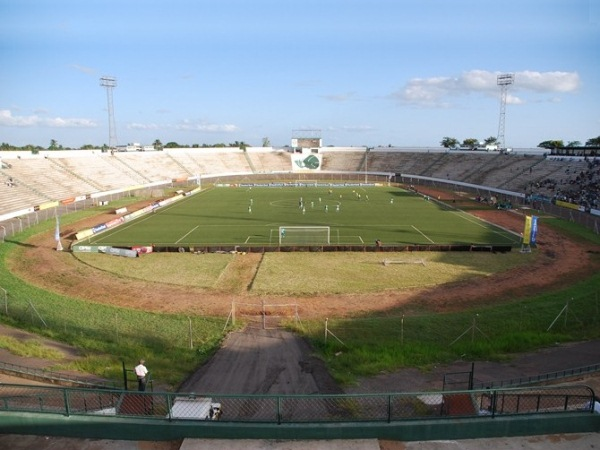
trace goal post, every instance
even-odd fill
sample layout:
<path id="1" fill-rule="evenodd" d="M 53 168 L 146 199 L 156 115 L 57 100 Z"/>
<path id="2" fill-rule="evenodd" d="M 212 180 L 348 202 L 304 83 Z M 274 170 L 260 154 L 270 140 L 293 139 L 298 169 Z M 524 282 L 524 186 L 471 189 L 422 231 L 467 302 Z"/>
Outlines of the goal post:
<path id="1" fill-rule="evenodd" d="M 279 245 L 294 245 L 307 244 L 311 245 L 320 244 L 330 244 L 331 232 L 329 226 L 280 226 L 278 229 L 278 239 Z"/>

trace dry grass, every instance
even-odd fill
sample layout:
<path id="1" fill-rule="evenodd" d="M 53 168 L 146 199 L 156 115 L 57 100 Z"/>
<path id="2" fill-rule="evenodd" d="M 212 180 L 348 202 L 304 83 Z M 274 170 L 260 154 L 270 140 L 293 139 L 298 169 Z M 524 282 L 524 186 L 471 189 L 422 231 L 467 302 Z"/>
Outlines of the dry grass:
<path id="1" fill-rule="evenodd" d="M 483 277 L 521 265 L 530 257 L 518 253 L 499 255 L 484 253 L 418 252 L 420 253 L 371 253 L 353 254 L 337 253 L 309 254 L 297 253 L 287 254 L 275 253 L 266 255 L 253 284 L 253 294 L 293 294 L 298 295 L 317 294 L 342 294 L 382 292 L 388 290 L 403 290 L 437 285 L 477 277 Z M 387 266 L 382 262 L 388 260 Z"/>
<path id="2" fill-rule="evenodd" d="M 59 361 L 63 359 L 65 355 L 58 350 L 46 346 L 41 342 L 37 340 L 21 340 L 8 336 L 0 336 L 0 347 L 15 355 L 27 357 L 40 358 L 51 360 Z"/>
<path id="3" fill-rule="evenodd" d="M 194 286 L 204 288 L 213 288 L 220 276 L 227 268 L 234 258 L 232 254 L 201 254 L 159 253 L 144 255 L 138 258 L 117 257 L 98 253 L 77 253 L 76 255 L 82 262 L 120 277 L 124 276 L 136 279 L 183 286 Z"/>
<path id="4" fill-rule="evenodd" d="M 118 276 L 178 285 L 213 289 L 223 292 L 239 292 L 249 288 L 251 277 L 257 272 L 250 289 L 253 294 L 293 295 L 370 293 L 391 290 L 403 290 L 431 286 L 478 277 L 483 277 L 528 263 L 534 257 L 516 252 L 501 255 L 485 253 L 429 252 L 403 253 L 266 253 L 262 259 L 252 255 L 204 254 L 200 255 L 163 253 L 147 255 L 135 259 L 110 256 L 101 254 L 78 254 L 79 258 L 86 263 Z"/>

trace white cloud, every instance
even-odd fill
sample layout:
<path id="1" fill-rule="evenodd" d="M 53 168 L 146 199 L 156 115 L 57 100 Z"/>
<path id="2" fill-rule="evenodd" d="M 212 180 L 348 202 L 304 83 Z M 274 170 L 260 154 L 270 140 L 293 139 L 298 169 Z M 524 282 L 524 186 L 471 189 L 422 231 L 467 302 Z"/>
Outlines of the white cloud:
<path id="1" fill-rule="evenodd" d="M 11 127 L 38 127 L 61 128 L 90 128 L 97 127 L 97 124 L 92 120 L 80 118 L 67 118 L 55 117 L 51 118 L 41 117 L 37 115 L 21 116 L 13 116 L 11 110 L 0 110 L 0 126 Z"/>
<path id="2" fill-rule="evenodd" d="M 238 126 L 231 124 L 215 124 L 204 122 L 196 122 L 185 120 L 183 122 L 172 127 L 177 130 L 184 131 L 191 131 L 212 132 L 235 132 L 239 130 Z"/>
<path id="3" fill-rule="evenodd" d="M 366 133 L 371 132 L 377 130 L 373 126 L 369 125 L 345 125 L 343 126 L 329 126 L 324 129 L 328 132 L 338 132 L 359 133 Z"/>
<path id="4" fill-rule="evenodd" d="M 472 70 L 455 77 L 444 77 L 416 78 L 409 80 L 401 90 L 392 93 L 389 97 L 399 102 L 420 106 L 445 107 L 449 105 L 449 97 L 462 96 L 474 93 L 481 93 L 485 95 L 499 95 L 499 88 L 497 84 L 497 76 L 502 72 L 493 72 L 481 70 Z M 569 93 L 577 91 L 580 85 L 579 75 L 575 72 L 547 72 L 523 71 L 515 73 L 514 84 L 509 88 L 513 92 L 558 93 Z M 507 98 L 507 103 L 516 104 L 521 104 L 524 100 L 511 93 Z"/>
<path id="5" fill-rule="evenodd" d="M 517 105 L 525 103 L 523 101 L 523 100 L 518 97 L 515 96 L 510 94 L 511 93 L 507 93 L 506 99 L 506 103 L 508 104 Z"/>
<path id="6" fill-rule="evenodd" d="M 89 75 L 94 75 L 96 72 L 96 70 L 92 68 L 76 64 L 71 64 L 70 67 L 82 73 Z"/>
<path id="7" fill-rule="evenodd" d="M 355 92 L 349 92 L 345 94 L 337 94 L 321 95 L 321 98 L 323 98 L 329 101 L 336 102 L 344 102 L 350 100 L 355 96 Z"/>
<path id="8" fill-rule="evenodd" d="M 223 132 L 230 133 L 240 131 L 238 126 L 231 124 L 215 124 L 204 122 L 197 122 L 185 119 L 181 123 L 175 124 L 137 123 L 131 123 L 127 125 L 127 129 L 142 130 L 165 130 L 188 131 L 196 131 L 212 133 Z"/>
<path id="9" fill-rule="evenodd" d="M 132 123 L 127 125 L 128 130 L 129 129 L 140 130 L 158 130 L 163 128 L 165 128 L 157 124 L 151 123 L 146 124 L 140 123 Z"/>
<path id="10" fill-rule="evenodd" d="M 351 132 L 355 132 L 359 133 L 366 132 L 370 132 L 375 130 L 375 128 L 369 125 L 356 125 L 352 126 L 351 124 L 350 126 L 346 125 L 348 126 L 343 126 L 341 129 L 344 131 Z"/>
<path id="11" fill-rule="evenodd" d="M 550 92 L 574 92 L 579 88 L 580 84 L 579 75 L 575 72 L 546 72 L 544 73 L 528 71 L 520 72 L 515 75 L 515 85 L 522 89 L 545 93 Z"/>

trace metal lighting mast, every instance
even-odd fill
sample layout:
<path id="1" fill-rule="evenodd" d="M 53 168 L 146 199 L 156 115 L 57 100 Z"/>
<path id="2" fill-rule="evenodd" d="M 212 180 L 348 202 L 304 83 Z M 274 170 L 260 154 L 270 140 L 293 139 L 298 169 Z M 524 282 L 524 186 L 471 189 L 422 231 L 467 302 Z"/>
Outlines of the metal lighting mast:
<path id="1" fill-rule="evenodd" d="M 109 146 L 112 150 L 117 146 L 117 142 L 115 122 L 114 116 L 113 101 L 113 88 L 117 86 L 116 77 L 105 76 L 100 78 L 100 85 L 106 88 L 107 92 L 108 115 L 109 121 Z"/>
<path id="2" fill-rule="evenodd" d="M 501 92 L 501 99 L 500 112 L 498 134 L 497 139 L 500 150 L 505 148 L 505 124 L 506 106 L 506 102 L 508 87 L 514 83 L 514 74 L 509 73 L 507 74 L 501 74 L 497 76 L 497 85 L 500 86 Z"/>

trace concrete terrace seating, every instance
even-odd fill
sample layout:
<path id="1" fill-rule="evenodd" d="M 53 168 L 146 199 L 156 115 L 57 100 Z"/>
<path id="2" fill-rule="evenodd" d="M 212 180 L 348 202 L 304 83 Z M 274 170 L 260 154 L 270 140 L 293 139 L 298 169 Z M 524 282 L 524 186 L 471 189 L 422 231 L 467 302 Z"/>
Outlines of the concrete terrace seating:
<path id="1" fill-rule="evenodd" d="M 187 149 L 184 151 L 169 151 L 170 155 L 178 161 L 189 166 L 194 167 L 194 173 L 201 174 L 230 173 L 240 173 L 252 171 L 247 159 L 243 151 L 238 149 L 217 150 L 211 149 Z"/>
<path id="2" fill-rule="evenodd" d="M 85 194 L 93 192 L 115 189 L 134 185 L 144 183 L 145 179 L 133 170 L 119 162 L 118 157 L 114 157 L 109 153 L 102 153 L 89 156 L 78 156 L 59 158 L 59 161 L 66 167 L 88 181 L 94 188 L 89 188 L 84 192 L 76 192 L 79 194 Z"/>
<path id="3" fill-rule="evenodd" d="M 257 173 L 288 172 L 292 169 L 290 152 L 280 150 L 276 151 L 275 150 L 270 152 L 255 152 L 251 151 L 247 152 L 247 155 L 256 174 Z"/>
<path id="4" fill-rule="evenodd" d="M 75 195 L 89 192 L 94 189 L 87 182 L 76 175 L 57 162 L 48 158 L 39 157 L 35 158 L 29 158 L 17 159 L 11 162 L 10 175 L 13 179 L 20 194 L 25 198 L 37 198 L 33 205 L 55 200 L 60 200 L 69 198 Z M 21 202 L 24 207 L 31 206 L 31 203 L 25 203 L 24 198 Z M 5 210 L 4 203 L 1 209 Z"/>
<path id="5" fill-rule="evenodd" d="M 368 153 L 367 166 L 367 171 L 380 172 L 409 173 L 417 175 L 419 160 L 414 157 L 414 153 L 402 152 L 380 152 L 376 150 L 373 150 Z"/>
<path id="6" fill-rule="evenodd" d="M 322 170 L 329 171 L 354 172 L 362 170 L 362 165 L 364 160 L 365 150 L 360 151 L 340 152 L 322 152 Z"/>
<path id="7" fill-rule="evenodd" d="M 94 151 L 49 152 L 45 155 L 27 155 L 21 158 L 11 157 L 0 171 L 0 215 L 48 202 L 152 182 L 162 182 L 205 175 L 289 172 L 292 168 L 291 161 L 292 153 L 282 150 L 251 149 L 247 151 L 228 149 L 170 149 L 155 152 L 105 153 Z M 344 150 L 322 149 L 323 171 L 358 172 L 365 170 L 365 155 L 367 155 L 367 172 L 387 172 L 419 175 L 464 182 L 525 193 L 540 192 L 551 197 L 554 193 L 578 188 L 576 178 L 587 169 L 588 162 L 582 160 L 547 158 L 532 155 L 473 152 L 447 152 L 443 151 L 421 152 L 382 150 L 369 150 L 348 148 Z M 7 186 L 11 177 L 15 186 Z"/>
<path id="8" fill-rule="evenodd" d="M 479 177 L 473 179 L 473 184 L 482 184 L 501 188 L 518 192 L 522 192 L 526 185 L 529 179 L 520 178 L 520 174 L 527 172 L 535 166 L 543 161 L 542 156 L 530 156 L 524 157 L 521 155 L 497 155 L 492 166 L 486 166 Z"/>
<path id="9" fill-rule="evenodd" d="M 184 164 L 180 162 L 168 152 L 146 152 L 130 153 L 124 152 L 122 153 L 115 153 L 114 156 L 117 160 L 128 167 L 133 169 L 148 182 L 149 181 L 168 180 L 186 178 L 194 175 L 194 172 Z"/>
<path id="10" fill-rule="evenodd" d="M 17 211 L 25 208 L 29 206 L 45 202 L 48 200 L 37 192 L 32 191 L 25 185 L 20 183 L 15 174 L 11 170 L 2 170 L 0 178 L 1 183 L 0 188 L 0 214 L 12 211 Z M 7 184 L 9 178 L 13 178 L 13 183 L 12 187 Z"/>
<path id="11" fill-rule="evenodd" d="M 547 169 L 543 171 L 539 170 L 537 166 L 534 170 L 532 182 L 536 185 L 543 185 L 545 181 L 551 180 L 555 182 L 552 189 L 541 189 L 539 193 L 552 197 L 555 193 L 565 191 L 572 191 L 574 185 L 577 185 L 576 180 L 579 174 L 588 170 L 587 162 L 583 160 L 574 160 L 568 159 L 548 158 L 541 168 Z M 534 187 L 534 192 L 538 190 Z"/>

